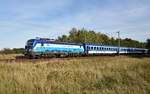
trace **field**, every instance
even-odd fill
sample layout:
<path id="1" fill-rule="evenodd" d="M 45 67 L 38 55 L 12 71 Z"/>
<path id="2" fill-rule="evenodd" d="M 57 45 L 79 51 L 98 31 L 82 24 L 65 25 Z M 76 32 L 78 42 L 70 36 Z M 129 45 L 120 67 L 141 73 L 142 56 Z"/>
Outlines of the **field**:
<path id="1" fill-rule="evenodd" d="M 33 63 L 27 62 L 29 61 L 23 62 L 11 62 L 5 63 L 7 62 L 0 61 L 0 94 L 150 94 L 150 58 L 148 57 L 139 57 L 123 56 L 105 57 L 101 57 L 97 56 L 97 57 L 82 58 L 60 59 L 55 58 L 48 61 L 42 61 L 38 60 Z M 0 60 L 2 58 L 3 60 L 3 56 L 0 56 Z M 12 55 L 11 58 L 15 58 Z M 5 58 L 7 57 L 6 55 Z"/>
<path id="2" fill-rule="evenodd" d="M 0 60 L 5 59 L 16 59 L 17 55 L 19 57 L 23 56 L 23 54 L 0 54 Z"/>

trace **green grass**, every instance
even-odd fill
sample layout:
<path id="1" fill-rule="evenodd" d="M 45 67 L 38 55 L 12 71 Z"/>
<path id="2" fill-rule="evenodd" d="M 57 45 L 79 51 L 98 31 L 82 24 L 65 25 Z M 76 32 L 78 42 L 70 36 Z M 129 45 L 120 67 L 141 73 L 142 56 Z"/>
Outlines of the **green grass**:
<path id="1" fill-rule="evenodd" d="M 51 61 L 40 62 L 35 64 L 29 63 L 0 63 L 0 94 L 150 94 L 150 58 L 134 58 L 123 56 L 119 56 L 121 57 L 96 58 L 82 59 L 62 60 L 58 59 Z"/>

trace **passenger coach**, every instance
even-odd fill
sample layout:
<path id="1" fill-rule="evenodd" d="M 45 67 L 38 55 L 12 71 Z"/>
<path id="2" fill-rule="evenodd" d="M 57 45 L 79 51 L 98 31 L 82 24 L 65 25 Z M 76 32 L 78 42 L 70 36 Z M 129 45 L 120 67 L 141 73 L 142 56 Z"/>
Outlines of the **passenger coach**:
<path id="1" fill-rule="evenodd" d="M 105 45 L 89 44 L 85 44 L 85 48 L 86 52 L 87 55 L 96 54 L 94 55 L 99 54 L 116 54 L 118 51 L 118 47 Z"/>
<path id="2" fill-rule="evenodd" d="M 143 54 L 148 53 L 148 49 L 139 48 L 135 48 L 123 47 L 119 47 L 119 48 L 116 46 L 103 45 L 93 44 L 85 44 L 85 48 L 86 52 L 87 55 L 91 55 L 106 54 L 118 54 L 116 53 L 123 54 Z"/>

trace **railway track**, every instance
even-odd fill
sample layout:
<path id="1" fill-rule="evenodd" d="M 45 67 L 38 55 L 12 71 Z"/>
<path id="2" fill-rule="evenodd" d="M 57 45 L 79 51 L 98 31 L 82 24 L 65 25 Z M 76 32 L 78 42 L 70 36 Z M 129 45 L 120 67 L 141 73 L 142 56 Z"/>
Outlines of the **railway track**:
<path id="1" fill-rule="evenodd" d="M 37 63 L 45 61 L 49 61 L 58 60 L 66 60 L 79 59 L 87 59 L 94 58 L 92 59 L 97 58 L 104 58 L 108 57 L 106 58 L 110 57 L 114 57 L 112 56 L 84 56 L 80 57 L 67 57 L 53 58 L 55 57 L 51 58 L 46 58 L 34 59 L 30 59 L 22 57 L 14 59 L 0 59 L 0 63 Z"/>

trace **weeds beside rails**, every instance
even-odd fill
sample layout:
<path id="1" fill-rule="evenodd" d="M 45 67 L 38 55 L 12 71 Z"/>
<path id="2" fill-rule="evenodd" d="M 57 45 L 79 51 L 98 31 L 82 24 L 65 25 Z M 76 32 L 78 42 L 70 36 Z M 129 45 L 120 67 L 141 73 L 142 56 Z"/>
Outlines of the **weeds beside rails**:
<path id="1" fill-rule="evenodd" d="M 150 59 L 149 57 L 137 58 L 139 57 L 121 56 L 115 56 L 117 57 L 101 58 L 78 59 L 63 60 L 59 59 L 55 59 L 51 61 L 42 61 L 38 63 L 35 64 L 31 63 L 16 63 L 12 64 L 8 63 L 0 63 L 0 94 L 150 94 Z"/>

